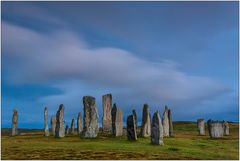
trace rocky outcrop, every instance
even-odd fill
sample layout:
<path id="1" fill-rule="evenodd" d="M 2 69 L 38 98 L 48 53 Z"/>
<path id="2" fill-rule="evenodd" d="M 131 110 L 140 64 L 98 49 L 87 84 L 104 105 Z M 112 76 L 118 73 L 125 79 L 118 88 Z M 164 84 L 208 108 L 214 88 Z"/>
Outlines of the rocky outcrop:
<path id="1" fill-rule="evenodd" d="M 122 136 L 123 134 L 123 118 L 122 113 L 120 109 L 120 108 L 117 107 L 116 104 L 114 104 L 111 112 L 112 118 L 112 132 L 114 136 Z"/>
<path id="2" fill-rule="evenodd" d="M 199 135 L 205 135 L 205 123 L 204 119 L 198 119 L 197 122 L 197 124 Z"/>
<path id="3" fill-rule="evenodd" d="M 229 135 L 229 123 L 225 121 L 224 124 L 224 135 L 227 135 L 225 136 Z"/>
<path id="4" fill-rule="evenodd" d="M 163 126 L 163 136 L 169 136 L 169 120 L 168 113 L 169 111 L 167 106 L 165 106 L 165 110 L 163 116 L 163 124 L 162 122 Z"/>
<path id="5" fill-rule="evenodd" d="M 142 116 L 142 120 L 141 131 L 140 133 L 142 137 L 147 137 L 151 136 L 151 118 L 150 116 L 148 104 L 144 104 Z"/>
<path id="6" fill-rule="evenodd" d="M 70 134 L 75 134 L 75 120 L 73 118 L 71 124 Z"/>
<path id="7" fill-rule="evenodd" d="M 159 112 L 158 110 L 157 112 L 155 112 L 152 119 L 151 128 L 151 143 L 154 144 L 160 145 L 164 145 L 163 140 L 163 128 Z"/>
<path id="8" fill-rule="evenodd" d="M 208 119 L 207 125 L 208 123 L 208 128 L 209 134 L 211 138 L 218 138 L 223 137 L 224 133 L 224 128 L 223 121 L 214 121 L 210 119 L 209 121 Z"/>
<path id="9" fill-rule="evenodd" d="M 137 121 L 137 114 L 135 109 L 133 109 L 132 112 L 133 115 L 135 120 L 135 125 L 137 131 L 138 126 Z"/>
<path id="10" fill-rule="evenodd" d="M 103 114 L 102 126 L 103 132 L 111 132 L 112 128 L 112 118 L 111 114 L 112 108 L 112 95 L 110 94 L 105 94 L 107 95 L 103 95 L 102 98 Z"/>
<path id="11" fill-rule="evenodd" d="M 64 106 L 62 103 L 59 107 L 59 108 L 56 115 L 56 126 L 55 133 L 55 137 L 60 137 L 60 138 L 65 136 L 65 132 L 64 121 Z"/>
<path id="12" fill-rule="evenodd" d="M 55 135 L 56 123 L 56 116 L 52 116 L 51 119 L 51 127 L 52 135 Z"/>
<path id="13" fill-rule="evenodd" d="M 81 135 L 83 129 L 82 124 L 82 116 L 81 112 L 78 113 L 77 124 L 77 130 L 79 135 Z"/>
<path id="14" fill-rule="evenodd" d="M 48 109 L 46 106 L 44 109 L 44 136 L 49 136 L 49 132 L 48 123 Z"/>
<path id="15" fill-rule="evenodd" d="M 15 136 L 18 135 L 18 113 L 16 109 L 13 110 L 12 121 L 12 131 L 11 136 Z"/>
<path id="16" fill-rule="evenodd" d="M 136 120 L 134 115 L 129 115 L 127 118 L 127 134 L 128 140 L 137 140 L 137 132 L 135 120 Z"/>
<path id="17" fill-rule="evenodd" d="M 99 131 L 98 126 L 98 113 L 97 111 L 95 98 L 91 96 L 85 96 L 83 97 L 84 113 L 84 126 L 82 136 L 86 138 L 93 138 L 97 137 L 98 131 Z"/>

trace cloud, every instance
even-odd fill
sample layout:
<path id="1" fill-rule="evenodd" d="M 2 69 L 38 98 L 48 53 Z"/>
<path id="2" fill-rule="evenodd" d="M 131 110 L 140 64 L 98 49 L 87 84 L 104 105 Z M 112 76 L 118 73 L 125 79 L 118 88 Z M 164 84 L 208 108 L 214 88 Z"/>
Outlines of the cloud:
<path id="1" fill-rule="evenodd" d="M 73 80 L 78 80 L 99 86 L 109 88 L 116 88 L 129 91 L 133 94 L 146 96 L 150 96 L 154 99 L 159 100 L 163 99 L 176 100 L 184 100 L 197 99 L 212 96 L 223 90 L 226 90 L 226 87 L 216 81 L 206 77 L 192 76 L 178 70 L 173 62 L 164 60 L 160 62 L 150 62 L 140 58 L 136 55 L 125 50 L 114 48 L 89 48 L 87 44 L 73 33 L 65 31 L 59 31 L 49 34 L 38 33 L 26 28 L 16 26 L 3 22 L 2 26 L 3 46 L 3 54 L 6 58 L 8 62 L 16 62 L 7 65 L 8 69 L 7 80 L 11 83 L 35 83 L 52 81 L 56 80 L 61 81 Z"/>

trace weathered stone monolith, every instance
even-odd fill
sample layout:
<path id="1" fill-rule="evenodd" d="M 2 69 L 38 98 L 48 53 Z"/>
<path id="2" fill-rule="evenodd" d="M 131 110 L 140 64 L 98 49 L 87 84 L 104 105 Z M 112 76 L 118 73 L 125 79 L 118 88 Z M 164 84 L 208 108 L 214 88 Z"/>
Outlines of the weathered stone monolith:
<path id="1" fill-rule="evenodd" d="M 210 119 L 209 121 L 208 119 L 207 125 L 208 123 L 208 128 L 209 134 L 211 138 L 218 138 L 223 137 L 224 133 L 224 128 L 223 121 L 214 121 Z"/>
<path id="2" fill-rule="evenodd" d="M 103 95 L 102 98 L 103 114 L 102 126 L 103 132 L 111 132 L 112 128 L 112 118 L 111 114 L 112 106 L 112 95 L 110 94 L 105 94 L 107 95 Z"/>
<path id="3" fill-rule="evenodd" d="M 199 135 L 205 135 L 205 123 L 204 119 L 198 119 L 197 122 L 197 124 Z"/>
<path id="4" fill-rule="evenodd" d="M 155 112 L 152 119 L 151 128 L 151 143 L 154 144 L 160 145 L 164 145 L 163 140 L 163 128 L 160 115 L 159 111 Z"/>
<path id="5" fill-rule="evenodd" d="M 55 133 L 55 137 L 64 137 L 65 135 L 64 119 L 64 106 L 62 103 L 59 107 L 59 108 L 56 115 L 56 124 Z"/>
<path id="6" fill-rule="evenodd" d="M 141 133 L 140 133 L 142 137 L 147 137 L 151 136 L 151 120 L 149 110 L 148 104 L 144 104 L 142 116 L 142 122 L 141 129 Z"/>
<path id="7" fill-rule="evenodd" d="M 56 116 L 51 116 L 51 127 L 52 135 L 55 135 L 56 123 Z"/>
<path id="8" fill-rule="evenodd" d="M 127 134 L 128 140 L 137 140 L 137 132 L 135 120 L 135 116 L 133 115 L 129 115 L 127 118 Z"/>
<path id="9" fill-rule="evenodd" d="M 135 122 L 136 132 L 138 128 L 137 115 L 136 110 L 134 108 L 132 111 L 133 116 L 134 116 Z"/>
<path id="10" fill-rule="evenodd" d="M 173 136 L 173 129 L 172 116 L 171 109 L 168 109 L 168 113 L 169 125 L 169 136 Z"/>
<path id="11" fill-rule="evenodd" d="M 82 124 L 82 116 L 81 112 L 78 113 L 77 124 L 77 128 L 78 134 L 81 134 L 83 129 Z"/>
<path id="12" fill-rule="evenodd" d="M 120 108 L 117 107 L 116 104 L 114 104 L 111 112 L 112 118 L 112 132 L 114 136 L 122 136 L 123 134 L 123 122 L 122 113 L 120 109 Z"/>
<path id="13" fill-rule="evenodd" d="M 11 135 L 13 136 L 18 135 L 18 113 L 16 109 L 13 110 L 12 121 L 12 131 Z"/>
<path id="14" fill-rule="evenodd" d="M 85 96 L 83 97 L 84 113 L 84 126 L 82 136 L 86 138 L 93 138 L 97 137 L 98 131 L 99 131 L 98 126 L 98 113 L 97 111 L 95 98 L 91 96 Z"/>
<path id="15" fill-rule="evenodd" d="M 229 123 L 225 121 L 223 124 L 224 124 L 224 135 L 229 135 Z"/>
<path id="16" fill-rule="evenodd" d="M 48 109 L 46 106 L 44 109 L 44 136 L 49 136 L 49 132 L 48 123 Z"/>
<path id="17" fill-rule="evenodd" d="M 163 116 L 163 136 L 169 136 L 169 120 L 168 113 L 169 111 L 167 106 L 165 106 L 165 110 Z"/>
<path id="18" fill-rule="evenodd" d="M 65 130 L 65 135 L 68 135 L 69 133 L 69 127 L 70 126 L 66 125 Z"/>
<path id="19" fill-rule="evenodd" d="M 75 134 L 75 120 L 73 118 L 71 124 L 70 134 Z"/>

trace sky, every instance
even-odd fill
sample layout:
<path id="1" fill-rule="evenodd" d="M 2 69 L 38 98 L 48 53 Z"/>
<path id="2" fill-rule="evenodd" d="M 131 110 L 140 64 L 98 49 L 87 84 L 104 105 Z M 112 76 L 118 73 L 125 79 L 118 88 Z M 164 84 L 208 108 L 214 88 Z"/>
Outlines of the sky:
<path id="1" fill-rule="evenodd" d="M 63 103 L 65 107 L 65 122 L 69 125 L 72 118 L 77 118 L 78 111 L 83 113 L 82 97 L 88 95 L 96 97 L 100 127 L 102 118 L 102 94 L 112 93 L 113 101 L 123 112 L 124 123 L 134 108 L 138 116 L 138 124 L 141 124 L 143 103 L 148 103 L 152 114 L 158 109 L 162 115 L 165 104 L 172 110 L 173 121 L 195 121 L 199 118 L 232 121 L 238 121 L 238 2 L 2 2 L 1 15 L 2 50 L 1 111 L 2 127 L 11 127 L 12 112 L 15 107 L 19 114 L 19 128 L 43 128 L 44 106 L 48 107 L 49 118 L 57 112 L 59 105 Z"/>

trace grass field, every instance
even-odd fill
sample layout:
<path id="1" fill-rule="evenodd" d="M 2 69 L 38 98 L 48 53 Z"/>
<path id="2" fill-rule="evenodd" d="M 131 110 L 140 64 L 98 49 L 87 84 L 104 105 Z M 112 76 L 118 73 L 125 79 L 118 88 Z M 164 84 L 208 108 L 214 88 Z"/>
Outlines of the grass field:
<path id="1" fill-rule="evenodd" d="M 76 135 L 57 139 L 52 136 L 46 137 L 39 135 L 26 135 L 14 137 L 6 136 L 2 136 L 1 159 L 60 159 L 126 159 L 130 160 L 133 159 L 139 160 L 148 159 L 154 159 L 158 160 L 163 159 L 224 159 L 231 160 L 229 159 L 239 160 L 239 143 L 238 132 L 239 124 L 230 124 L 230 135 L 220 139 L 210 139 L 208 135 L 204 136 L 198 136 L 196 125 L 192 123 L 176 122 L 178 123 L 174 123 L 174 137 L 168 138 L 164 138 L 164 146 L 152 145 L 149 138 L 140 138 L 136 141 L 128 141 L 126 136 L 116 138 L 104 135 L 100 133 L 97 139 L 82 139 Z"/>

